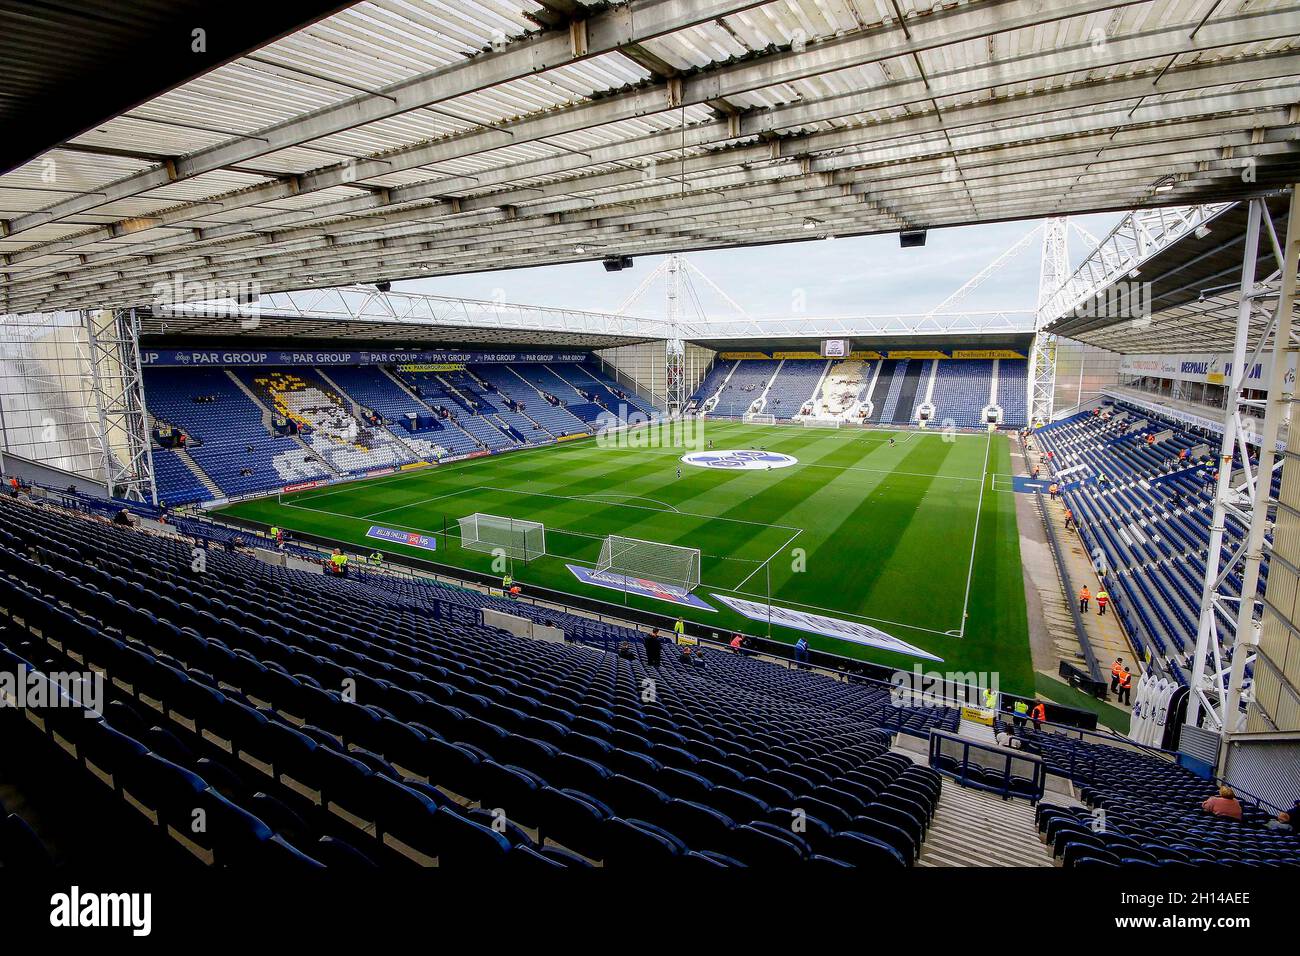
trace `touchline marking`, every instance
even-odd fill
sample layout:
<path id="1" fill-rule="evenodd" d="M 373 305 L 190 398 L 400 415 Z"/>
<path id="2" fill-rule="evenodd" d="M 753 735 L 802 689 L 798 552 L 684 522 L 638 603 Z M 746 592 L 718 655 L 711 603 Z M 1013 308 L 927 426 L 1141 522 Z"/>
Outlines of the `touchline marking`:
<path id="1" fill-rule="evenodd" d="M 981 479 L 980 490 L 977 507 L 971 553 L 962 611 L 962 617 L 958 637 L 963 639 L 968 616 L 968 605 L 973 575 L 983 496 L 988 474 L 988 461 L 991 448 L 992 432 L 990 432 L 987 444 L 983 469 L 984 473 Z"/>
<path id="2" fill-rule="evenodd" d="M 955 636 L 953 631 L 944 631 L 896 621 L 854 613 L 837 609 L 790 600 L 782 598 L 780 604 L 820 612 L 828 616 L 871 622 L 932 634 L 949 637 Z M 772 599 L 768 596 L 760 593 L 737 590 L 707 585 L 712 591 L 741 595 L 751 598 L 761 599 L 770 604 Z"/>

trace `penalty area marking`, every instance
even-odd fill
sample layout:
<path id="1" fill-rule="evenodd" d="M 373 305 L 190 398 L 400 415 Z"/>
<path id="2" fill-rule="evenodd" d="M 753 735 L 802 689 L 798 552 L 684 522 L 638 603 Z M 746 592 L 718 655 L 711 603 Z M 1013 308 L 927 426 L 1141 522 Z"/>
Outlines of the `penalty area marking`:
<path id="1" fill-rule="evenodd" d="M 782 604 L 847 618 L 876 623 L 941 636 L 954 636 L 952 631 L 943 631 L 913 624 L 860 614 L 836 608 L 783 599 Z M 282 502 L 281 507 L 353 520 L 369 520 L 364 516 L 344 514 L 323 509 L 310 508 Z M 703 582 L 701 586 L 707 586 L 716 591 L 739 595 L 749 598 L 769 599 L 766 595 L 734 588 L 728 588 Z M 427 535 L 440 533 L 423 527 L 409 526 L 394 522 L 389 522 L 393 528 Z M 786 543 L 756 569 L 754 573 L 788 546 L 803 530 L 768 524 L 767 527 L 787 528 L 796 532 Z M 549 551 L 545 556 L 585 565 L 593 564 L 583 559 Z M 556 532 L 600 540 L 607 536 L 577 532 L 556 528 Z M 747 561 L 752 559 L 725 558 L 722 560 Z"/>

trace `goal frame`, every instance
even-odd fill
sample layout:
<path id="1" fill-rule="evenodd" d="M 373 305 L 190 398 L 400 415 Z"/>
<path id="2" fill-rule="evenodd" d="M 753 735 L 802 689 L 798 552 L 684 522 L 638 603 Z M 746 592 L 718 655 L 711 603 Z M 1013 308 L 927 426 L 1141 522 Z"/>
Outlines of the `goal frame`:
<path id="1" fill-rule="evenodd" d="M 610 534 L 604 539 L 596 566 L 596 572 L 616 575 L 625 579 L 629 577 L 641 577 L 661 583 L 680 587 L 689 592 L 700 586 L 701 564 L 701 553 L 699 549 L 667 544 L 623 535 Z M 675 574 L 666 574 L 616 566 L 613 552 L 616 541 L 627 542 L 669 551 L 686 553 L 690 561 L 689 569 L 685 577 Z"/>
<path id="2" fill-rule="evenodd" d="M 457 519 L 461 548 L 491 554 L 500 549 L 509 557 L 527 562 L 546 555 L 545 525 L 541 522 L 484 513 L 476 512 Z M 509 541 L 488 541 L 479 533 L 482 526 L 480 520 L 485 518 L 504 523 L 494 526 L 500 530 L 506 530 L 510 535 L 519 534 L 519 543 Z M 474 537 L 467 541 L 466 530 L 472 524 Z M 529 532 L 537 532 L 537 537 L 530 546 Z"/>
<path id="3" fill-rule="evenodd" d="M 742 423 L 751 424 L 776 425 L 776 416 L 771 414 L 761 413 L 745 413 L 742 417 Z"/>
<path id="4" fill-rule="evenodd" d="M 842 428 L 843 422 L 840 418 L 827 418 L 807 417 L 801 420 L 803 428 L 812 428 L 837 429 Z"/>

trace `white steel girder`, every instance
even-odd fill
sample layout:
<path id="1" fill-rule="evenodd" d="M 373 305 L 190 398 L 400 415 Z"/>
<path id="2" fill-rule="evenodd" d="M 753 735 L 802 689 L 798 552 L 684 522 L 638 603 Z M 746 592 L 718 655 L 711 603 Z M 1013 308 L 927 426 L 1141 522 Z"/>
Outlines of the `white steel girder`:
<path id="1" fill-rule="evenodd" d="M 1250 200 L 1240 282 L 1240 294 L 1230 383 L 1228 389 L 1211 526 L 1186 723 L 1195 727 L 1202 724 L 1220 734 L 1220 765 L 1227 752 L 1230 736 L 1245 727 L 1243 706 L 1251 694 L 1244 675 L 1259 642 L 1258 589 L 1260 564 L 1266 550 L 1272 477 L 1278 466 L 1277 446 L 1280 427 L 1289 417 L 1295 383 L 1290 378 L 1291 360 L 1300 348 L 1291 329 L 1297 270 L 1300 266 L 1300 195 L 1292 186 L 1286 243 L 1278 243 L 1264 199 Z M 1243 392 L 1250 386 L 1249 371 L 1264 353 L 1272 351 L 1272 369 L 1265 400 L 1246 399 Z M 1229 514 L 1248 527 L 1244 542 L 1225 558 L 1221 553 Z M 1263 282 L 1255 280 L 1260 242 L 1270 243 L 1280 268 Z M 1234 594 L 1226 582 L 1240 561 L 1241 594 Z M 1242 455 L 1242 478 L 1233 485 L 1233 453 Z M 1256 433 L 1251 412 L 1264 408 L 1262 431 Z M 1249 446 L 1258 447 L 1258 466 L 1251 467 Z M 1262 311 L 1267 319 L 1261 331 L 1252 320 Z"/>
<path id="2" fill-rule="evenodd" d="M 1130 211 L 1095 247 L 1085 259 L 1041 306 L 1041 322 L 1047 326 L 1085 304 L 1093 301 L 1111 285 L 1137 273 L 1145 262 L 1208 223 L 1235 203 L 1213 203 L 1192 206 L 1147 208 Z"/>
<path id="3" fill-rule="evenodd" d="M 1030 425 L 1051 423 L 1054 411 L 1057 346 L 1056 336 L 1044 330 L 1044 306 L 1065 283 L 1069 272 L 1067 220 L 1063 217 L 1052 217 L 1044 221 L 1035 318 L 1036 332 L 1029 363 L 1028 404 Z"/>

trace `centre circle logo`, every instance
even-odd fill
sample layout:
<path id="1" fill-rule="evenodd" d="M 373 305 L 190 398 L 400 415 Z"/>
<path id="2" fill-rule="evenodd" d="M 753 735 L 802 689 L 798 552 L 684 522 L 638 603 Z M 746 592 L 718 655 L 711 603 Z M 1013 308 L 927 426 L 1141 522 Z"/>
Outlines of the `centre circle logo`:
<path id="1" fill-rule="evenodd" d="M 682 456 L 681 461 L 692 466 L 730 470 L 764 470 L 787 467 L 799 463 L 793 456 L 767 451 L 750 449 L 748 450 L 723 450 L 692 453 Z"/>

